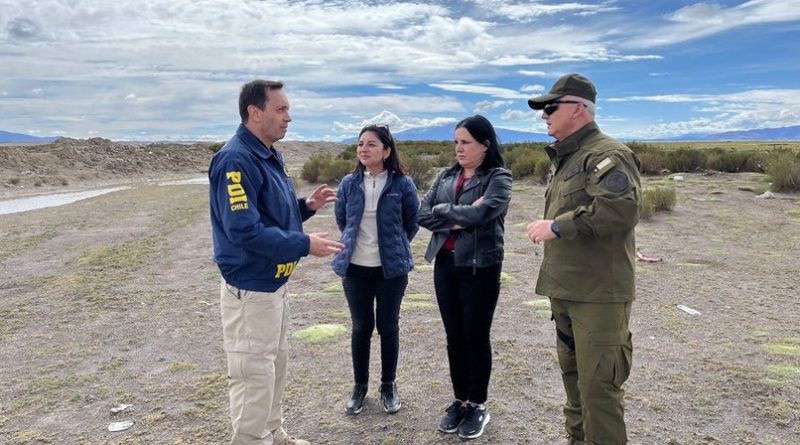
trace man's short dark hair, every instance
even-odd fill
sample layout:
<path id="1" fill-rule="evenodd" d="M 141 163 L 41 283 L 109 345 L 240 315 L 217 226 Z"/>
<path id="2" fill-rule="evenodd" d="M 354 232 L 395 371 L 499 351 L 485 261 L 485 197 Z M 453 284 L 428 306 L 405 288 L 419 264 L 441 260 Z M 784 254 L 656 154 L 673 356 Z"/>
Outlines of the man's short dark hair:
<path id="1" fill-rule="evenodd" d="M 283 88 L 283 82 L 258 79 L 243 85 L 239 97 L 239 110 L 242 123 L 247 123 L 249 115 L 247 110 L 249 105 L 254 105 L 263 111 L 268 98 L 267 90 L 279 90 Z"/>

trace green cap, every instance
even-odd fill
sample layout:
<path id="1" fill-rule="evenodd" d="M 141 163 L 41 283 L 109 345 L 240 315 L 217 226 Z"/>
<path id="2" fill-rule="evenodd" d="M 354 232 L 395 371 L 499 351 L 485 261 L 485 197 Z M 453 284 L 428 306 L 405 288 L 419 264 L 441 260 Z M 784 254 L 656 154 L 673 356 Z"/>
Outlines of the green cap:
<path id="1" fill-rule="evenodd" d="M 548 94 L 531 98 L 527 102 L 532 109 L 538 110 L 542 109 L 546 104 L 566 95 L 577 96 L 589 100 L 594 104 L 596 100 L 596 89 L 592 82 L 584 76 L 576 73 L 567 74 L 559 78 L 554 84 Z"/>

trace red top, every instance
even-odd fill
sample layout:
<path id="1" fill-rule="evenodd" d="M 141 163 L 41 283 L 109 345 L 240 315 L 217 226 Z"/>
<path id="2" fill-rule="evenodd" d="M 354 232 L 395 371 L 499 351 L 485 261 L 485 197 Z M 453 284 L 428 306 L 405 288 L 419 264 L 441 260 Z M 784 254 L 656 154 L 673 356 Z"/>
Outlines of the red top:
<path id="1" fill-rule="evenodd" d="M 456 234 L 452 233 L 447 239 L 443 245 L 441 249 L 452 251 L 455 247 L 456 238 Z M 456 201 L 465 183 L 468 179 L 462 172 L 457 181 L 455 191 Z"/>

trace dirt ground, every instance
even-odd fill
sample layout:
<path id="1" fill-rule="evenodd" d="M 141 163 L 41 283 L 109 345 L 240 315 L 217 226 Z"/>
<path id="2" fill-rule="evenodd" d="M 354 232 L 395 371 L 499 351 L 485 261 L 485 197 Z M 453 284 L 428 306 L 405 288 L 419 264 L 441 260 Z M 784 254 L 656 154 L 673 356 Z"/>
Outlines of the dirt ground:
<path id="1" fill-rule="evenodd" d="M 44 148 L 38 154 L 0 147 L 1 192 L 6 197 L 113 182 L 133 183 L 136 187 L 60 207 L 0 215 L 0 444 L 224 444 L 229 436 L 225 367 L 218 304 L 219 276 L 211 258 L 206 185 L 159 186 L 142 179 L 203 176 L 211 151 L 201 146 L 172 146 L 167 150 L 116 147 L 110 156 L 79 141 L 62 150 Z M 626 387 L 626 417 L 631 445 L 800 444 L 800 299 L 798 293 L 800 226 L 800 195 L 776 194 L 776 199 L 759 199 L 754 192 L 767 184 L 762 174 L 687 174 L 684 182 L 648 177 L 646 183 L 672 184 L 678 191 L 676 210 L 657 214 L 637 227 L 637 244 L 645 254 L 665 259 L 658 263 L 637 263 L 637 300 L 633 307 L 634 368 Z M 286 426 L 290 433 L 318 444 L 456 444 L 459 439 L 436 432 L 436 421 L 452 398 L 448 374 L 444 332 L 433 295 L 432 268 L 421 258 L 430 234 L 422 229 L 413 244 L 418 268 L 412 273 L 402 313 L 398 385 L 404 408 L 396 415 L 383 414 L 377 394 L 379 371 L 377 337 L 373 341 L 371 389 L 363 413 L 347 417 L 343 407 L 352 385 L 348 333 L 314 344 L 291 338 L 290 377 L 284 400 Z M 493 328 L 494 365 L 490 389 L 491 420 L 479 444 L 563 444 L 562 407 L 564 396 L 555 353 L 555 333 L 546 303 L 532 291 L 541 258 L 524 235 L 524 226 L 543 211 L 543 186 L 518 180 L 506 224 L 506 253 L 504 282 Z M 349 330 L 347 307 L 329 259 L 306 258 L 290 282 L 293 334 L 317 324 L 341 324 Z M 311 151 L 336 147 L 304 142 L 285 149 L 294 172 Z M 330 207 L 307 222 L 306 231 L 336 230 Z M 123 432 L 108 432 L 109 423 L 124 420 L 136 422 Z M 68 185 L 34 184 L 38 176 L 66 179 Z M 692 316 L 675 307 L 681 303 L 702 314 Z M 132 405 L 115 416 L 110 410 L 121 403 Z M 146 163 L 147 156 L 158 156 L 158 162 Z M 129 167 L 138 158 L 144 166 Z"/>

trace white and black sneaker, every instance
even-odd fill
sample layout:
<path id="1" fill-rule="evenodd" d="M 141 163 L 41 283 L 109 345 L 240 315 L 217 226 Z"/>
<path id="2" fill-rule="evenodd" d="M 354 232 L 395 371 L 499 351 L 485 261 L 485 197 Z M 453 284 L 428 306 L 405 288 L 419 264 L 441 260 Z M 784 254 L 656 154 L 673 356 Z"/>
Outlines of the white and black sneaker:
<path id="1" fill-rule="evenodd" d="M 485 426 L 487 425 L 490 419 L 490 415 L 484 406 L 478 405 L 479 404 L 468 403 L 466 407 L 463 420 L 457 430 L 458 436 L 460 439 L 465 440 L 474 439 L 479 437 L 483 434 Z"/>
<path id="2" fill-rule="evenodd" d="M 445 411 L 445 415 L 440 420 L 438 427 L 439 431 L 449 434 L 456 433 L 464 418 L 465 412 L 464 404 L 459 400 L 455 400 Z"/>

